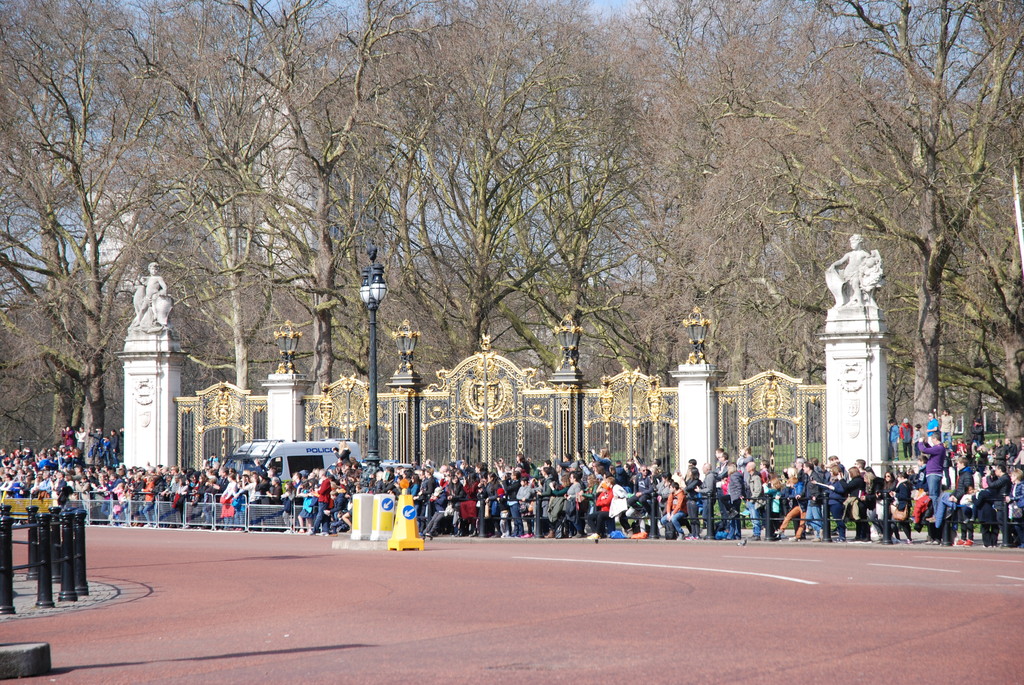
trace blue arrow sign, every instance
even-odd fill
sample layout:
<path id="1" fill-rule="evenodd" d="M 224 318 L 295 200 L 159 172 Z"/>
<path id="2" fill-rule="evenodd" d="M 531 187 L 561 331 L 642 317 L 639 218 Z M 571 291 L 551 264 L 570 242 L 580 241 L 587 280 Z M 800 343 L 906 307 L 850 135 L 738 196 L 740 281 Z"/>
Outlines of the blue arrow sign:
<path id="1" fill-rule="evenodd" d="M 392 511 L 395 503 L 393 499 L 388 498 L 382 500 L 381 507 L 383 511 Z"/>
<path id="2" fill-rule="evenodd" d="M 413 520 L 416 514 L 416 510 L 414 506 L 407 506 L 403 508 L 402 513 L 403 517 L 408 520 Z"/>

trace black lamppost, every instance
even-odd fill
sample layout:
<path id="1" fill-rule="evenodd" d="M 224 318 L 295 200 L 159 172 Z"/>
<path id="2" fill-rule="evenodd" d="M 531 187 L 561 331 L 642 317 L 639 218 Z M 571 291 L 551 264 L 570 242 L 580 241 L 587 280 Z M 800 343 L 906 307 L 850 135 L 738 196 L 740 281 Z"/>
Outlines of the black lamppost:
<path id="1" fill-rule="evenodd" d="M 371 478 L 379 466 L 378 419 L 377 376 L 377 353 L 376 316 L 377 310 L 387 293 L 387 287 L 383 274 L 383 265 L 376 263 L 377 248 L 370 243 L 366 250 L 372 264 L 362 269 L 362 281 L 359 295 L 369 311 L 369 418 L 368 451 L 365 461 L 370 465 Z"/>

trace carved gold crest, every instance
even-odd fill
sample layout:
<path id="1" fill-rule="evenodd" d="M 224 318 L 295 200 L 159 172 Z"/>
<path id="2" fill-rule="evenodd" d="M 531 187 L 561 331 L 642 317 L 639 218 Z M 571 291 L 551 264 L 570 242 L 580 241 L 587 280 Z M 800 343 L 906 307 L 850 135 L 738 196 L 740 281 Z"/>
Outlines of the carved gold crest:
<path id="1" fill-rule="evenodd" d="M 762 414 L 768 418 L 774 418 L 783 415 L 788 415 L 792 409 L 792 397 L 790 392 L 785 386 L 780 384 L 778 378 L 769 375 L 761 385 L 754 390 L 751 400 L 751 407 L 755 413 Z"/>

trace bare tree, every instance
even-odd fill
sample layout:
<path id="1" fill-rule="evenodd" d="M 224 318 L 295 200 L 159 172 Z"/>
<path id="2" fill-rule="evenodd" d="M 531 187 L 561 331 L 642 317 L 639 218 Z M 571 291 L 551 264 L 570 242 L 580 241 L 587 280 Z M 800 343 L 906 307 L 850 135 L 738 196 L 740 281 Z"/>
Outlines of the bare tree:
<path id="1" fill-rule="evenodd" d="M 168 119 L 174 122 L 167 152 L 162 158 L 161 171 L 169 189 L 169 216 L 184 229 L 181 245 L 172 252 L 180 277 L 182 298 L 199 304 L 196 310 L 218 327 L 227 328 L 226 345 L 201 345 L 193 358 L 202 364 L 233 368 L 235 384 L 246 389 L 249 383 L 250 354 L 254 340 L 266 336 L 267 320 L 272 311 L 275 256 L 269 245 L 265 207 L 271 207 L 285 177 L 276 169 L 283 147 L 280 138 L 284 123 L 268 104 L 268 88 L 257 73 L 273 67 L 273 56 L 264 46 L 263 30 L 249 15 L 225 10 L 219 2 L 198 0 L 151 14 L 145 32 L 133 35 L 135 48 L 150 80 L 163 85 L 170 108 Z"/>
<path id="2" fill-rule="evenodd" d="M 81 418 L 86 427 L 103 428 L 105 421 L 104 379 L 113 348 L 122 332 L 123 308 L 115 299 L 119 288 L 138 265 L 136 249 L 154 225 L 150 209 L 154 188 L 148 159 L 157 146 L 155 96 L 135 78 L 135 65 L 126 59 L 125 38 L 131 19 L 116 2 L 44 2 L 25 0 L 0 7 L 0 132 L 3 161 L 0 165 L 0 181 L 11 200 L 5 205 L 0 262 L 18 301 L 4 316 L 6 325 L 18 331 L 22 340 L 72 384 L 85 407 Z M 32 312 L 43 312 L 45 325 L 34 328 Z"/>
<path id="3" fill-rule="evenodd" d="M 917 317 L 911 347 L 915 368 L 914 408 L 918 422 L 938 403 L 944 297 L 951 258 L 969 244 L 984 187 L 992 177 L 991 159 L 993 135 L 1006 125 L 1011 84 L 1019 80 L 1024 35 L 1019 6 L 1004 2 L 980 3 L 931 2 L 922 5 L 905 0 L 867 3 L 854 0 L 826 3 L 838 21 L 837 30 L 850 40 L 835 51 L 846 68 L 835 71 L 832 100 L 842 106 L 829 109 L 830 122 L 808 116 L 805 123 L 816 128 L 815 136 L 833 151 L 831 173 L 803 173 L 807 201 L 847 217 L 862 228 L 902 243 L 915 255 Z M 850 118 L 850 126 L 836 126 L 836 115 Z M 806 171 L 808 167 L 792 156 L 791 161 Z"/>
<path id="4" fill-rule="evenodd" d="M 321 386 L 332 381 L 332 366 L 335 357 L 333 335 L 337 335 L 349 360 L 361 367 L 366 343 L 360 328 L 345 326 L 345 322 L 362 320 L 362 306 L 357 297 L 359 245 L 372 236 L 374 228 L 362 226 L 362 209 L 379 184 L 382 148 L 375 146 L 381 128 L 375 104 L 389 86 L 389 75 L 381 67 L 396 42 L 420 29 L 413 25 L 422 4 L 388 0 L 369 0 L 342 8 L 323 2 L 233 2 L 225 3 L 253 21 L 273 62 L 254 69 L 264 88 L 267 106 L 281 122 L 277 165 L 285 174 L 264 208 L 283 274 L 282 282 L 293 285 L 313 317 L 313 375 Z"/>

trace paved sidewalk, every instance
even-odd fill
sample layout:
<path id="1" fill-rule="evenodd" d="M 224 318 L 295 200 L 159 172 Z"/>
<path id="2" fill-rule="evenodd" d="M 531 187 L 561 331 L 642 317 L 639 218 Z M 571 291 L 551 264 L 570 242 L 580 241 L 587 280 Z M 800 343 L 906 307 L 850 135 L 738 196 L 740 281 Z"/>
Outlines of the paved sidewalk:
<path id="1" fill-rule="evenodd" d="M 121 593 L 117 586 L 94 581 L 89 581 L 89 596 L 79 597 L 77 601 L 58 601 L 60 590 L 60 583 L 54 580 L 53 589 L 53 599 L 55 606 L 51 608 L 39 608 L 35 606 L 37 595 L 37 580 L 27 580 L 24 575 L 16 575 L 14 583 L 14 599 L 15 615 L 0 615 L 0 622 L 23 618 L 28 618 L 45 616 L 92 607 L 115 598 Z"/>

